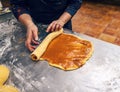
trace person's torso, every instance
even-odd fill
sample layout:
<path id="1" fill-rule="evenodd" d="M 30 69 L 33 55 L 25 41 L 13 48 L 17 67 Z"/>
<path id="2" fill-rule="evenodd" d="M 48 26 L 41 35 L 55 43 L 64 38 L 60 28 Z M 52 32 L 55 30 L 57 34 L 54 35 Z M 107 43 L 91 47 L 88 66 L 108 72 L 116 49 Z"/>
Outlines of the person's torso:
<path id="1" fill-rule="evenodd" d="M 66 9 L 68 0 L 27 0 L 27 3 L 30 10 L 30 12 L 33 18 L 34 19 L 39 22 L 39 21 L 42 22 L 47 23 L 47 24 L 56 19 L 60 17 L 60 16 L 64 11 Z"/>

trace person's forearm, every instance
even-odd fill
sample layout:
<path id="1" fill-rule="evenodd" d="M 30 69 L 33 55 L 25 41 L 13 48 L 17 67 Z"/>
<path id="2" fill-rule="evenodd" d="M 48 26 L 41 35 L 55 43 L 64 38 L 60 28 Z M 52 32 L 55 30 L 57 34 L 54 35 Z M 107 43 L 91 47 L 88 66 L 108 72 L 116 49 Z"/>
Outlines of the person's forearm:
<path id="1" fill-rule="evenodd" d="M 67 12 L 65 12 L 60 16 L 59 20 L 60 20 L 65 23 L 63 24 L 65 24 L 70 20 L 72 16 Z"/>
<path id="2" fill-rule="evenodd" d="M 63 26 L 64 28 L 64 26 L 72 17 L 68 12 L 64 12 L 59 18 L 60 19 L 55 20 L 52 22 L 51 22 L 46 31 L 46 32 L 60 30 Z"/>
<path id="3" fill-rule="evenodd" d="M 34 24 L 30 15 L 28 14 L 23 14 L 19 16 L 18 20 L 27 27 L 33 24 Z"/>

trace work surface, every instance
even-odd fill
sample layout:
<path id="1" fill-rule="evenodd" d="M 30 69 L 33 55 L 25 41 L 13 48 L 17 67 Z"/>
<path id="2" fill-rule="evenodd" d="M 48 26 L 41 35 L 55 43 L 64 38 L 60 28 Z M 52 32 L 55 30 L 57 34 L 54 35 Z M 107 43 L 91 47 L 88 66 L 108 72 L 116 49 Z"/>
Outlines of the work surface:
<path id="1" fill-rule="evenodd" d="M 76 70 L 70 71 L 64 71 L 54 67 L 48 65 L 48 63 L 44 61 L 35 62 L 30 59 L 30 53 L 26 48 L 24 44 L 25 38 L 25 29 L 20 24 L 16 22 L 17 21 L 13 19 L 8 22 L 9 21 L 5 21 L 0 24 L 0 63 L 5 64 L 10 68 L 11 72 L 9 80 L 7 82 L 8 84 L 15 85 L 22 92 L 120 92 L 120 47 L 112 44 L 95 39 L 81 34 L 76 33 L 72 33 L 82 38 L 87 39 L 93 43 L 94 47 L 94 52 L 92 56 L 84 66 Z M 45 30 L 44 26 L 40 26 L 40 30 Z M 69 31 L 68 30 L 64 31 L 69 33 Z M 41 38 L 39 39 L 42 39 L 42 35 Z"/>

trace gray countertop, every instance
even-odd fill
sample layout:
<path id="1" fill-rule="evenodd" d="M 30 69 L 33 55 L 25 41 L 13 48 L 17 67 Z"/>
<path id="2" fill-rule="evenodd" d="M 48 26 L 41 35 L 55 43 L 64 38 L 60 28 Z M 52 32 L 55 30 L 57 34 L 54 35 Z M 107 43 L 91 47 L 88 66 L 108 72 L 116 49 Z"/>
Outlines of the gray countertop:
<path id="1" fill-rule="evenodd" d="M 0 24 L 0 62 L 1 64 L 5 64 L 10 68 L 11 72 L 10 77 L 7 82 L 7 84 L 10 84 L 15 86 L 19 88 L 21 92 L 120 92 L 120 47 L 103 41 L 92 38 L 82 34 L 74 33 L 72 33 L 79 36 L 82 38 L 87 39 L 93 43 L 94 47 L 94 52 L 92 56 L 84 66 L 76 70 L 70 71 L 64 71 L 54 67 L 48 65 L 47 61 L 43 61 L 35 62 L 30 59 L 30 53 L 26 48 L 24 45 L 25 37 L 25 28 L 14 19 L 13 19 L 8 22 L 9 21 L 5 21 Z M 45 30 L 42 25 L 40 29 L 41 30 Z M 65 33 L 66 32 L 70 33 L 66 29 Z"/>

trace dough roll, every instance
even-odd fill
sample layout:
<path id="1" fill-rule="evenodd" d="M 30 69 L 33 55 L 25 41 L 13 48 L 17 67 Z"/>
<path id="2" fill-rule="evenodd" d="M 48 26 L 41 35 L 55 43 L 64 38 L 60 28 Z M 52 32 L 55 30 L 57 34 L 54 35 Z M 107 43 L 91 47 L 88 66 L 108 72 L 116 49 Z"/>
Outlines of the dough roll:
<path id="1" fill-rule="evenodd" d="M 10 71 L 9 70 L 5 65 L 0 65 L 0 86 L 1 86 L 5 83 L 9 76 Z"/>
<path id="2" fill-rule="evenodd" d="M 61 29 L 61 30 L 50 33 L 42 42 L 34 51 L 31 55 L 32 60 L 38 61 L 39 60 L 43 58 L 40 58 L 46 50 L 50 42 L 59 35 L 63 33 L 63 29 Z"/>
<path id="3" fill-rule="evenodd" d="M 0 87 L 0 92 L 20 92 L 16 87 L 8 85 L 3 85 L 5 86 Z"/>

